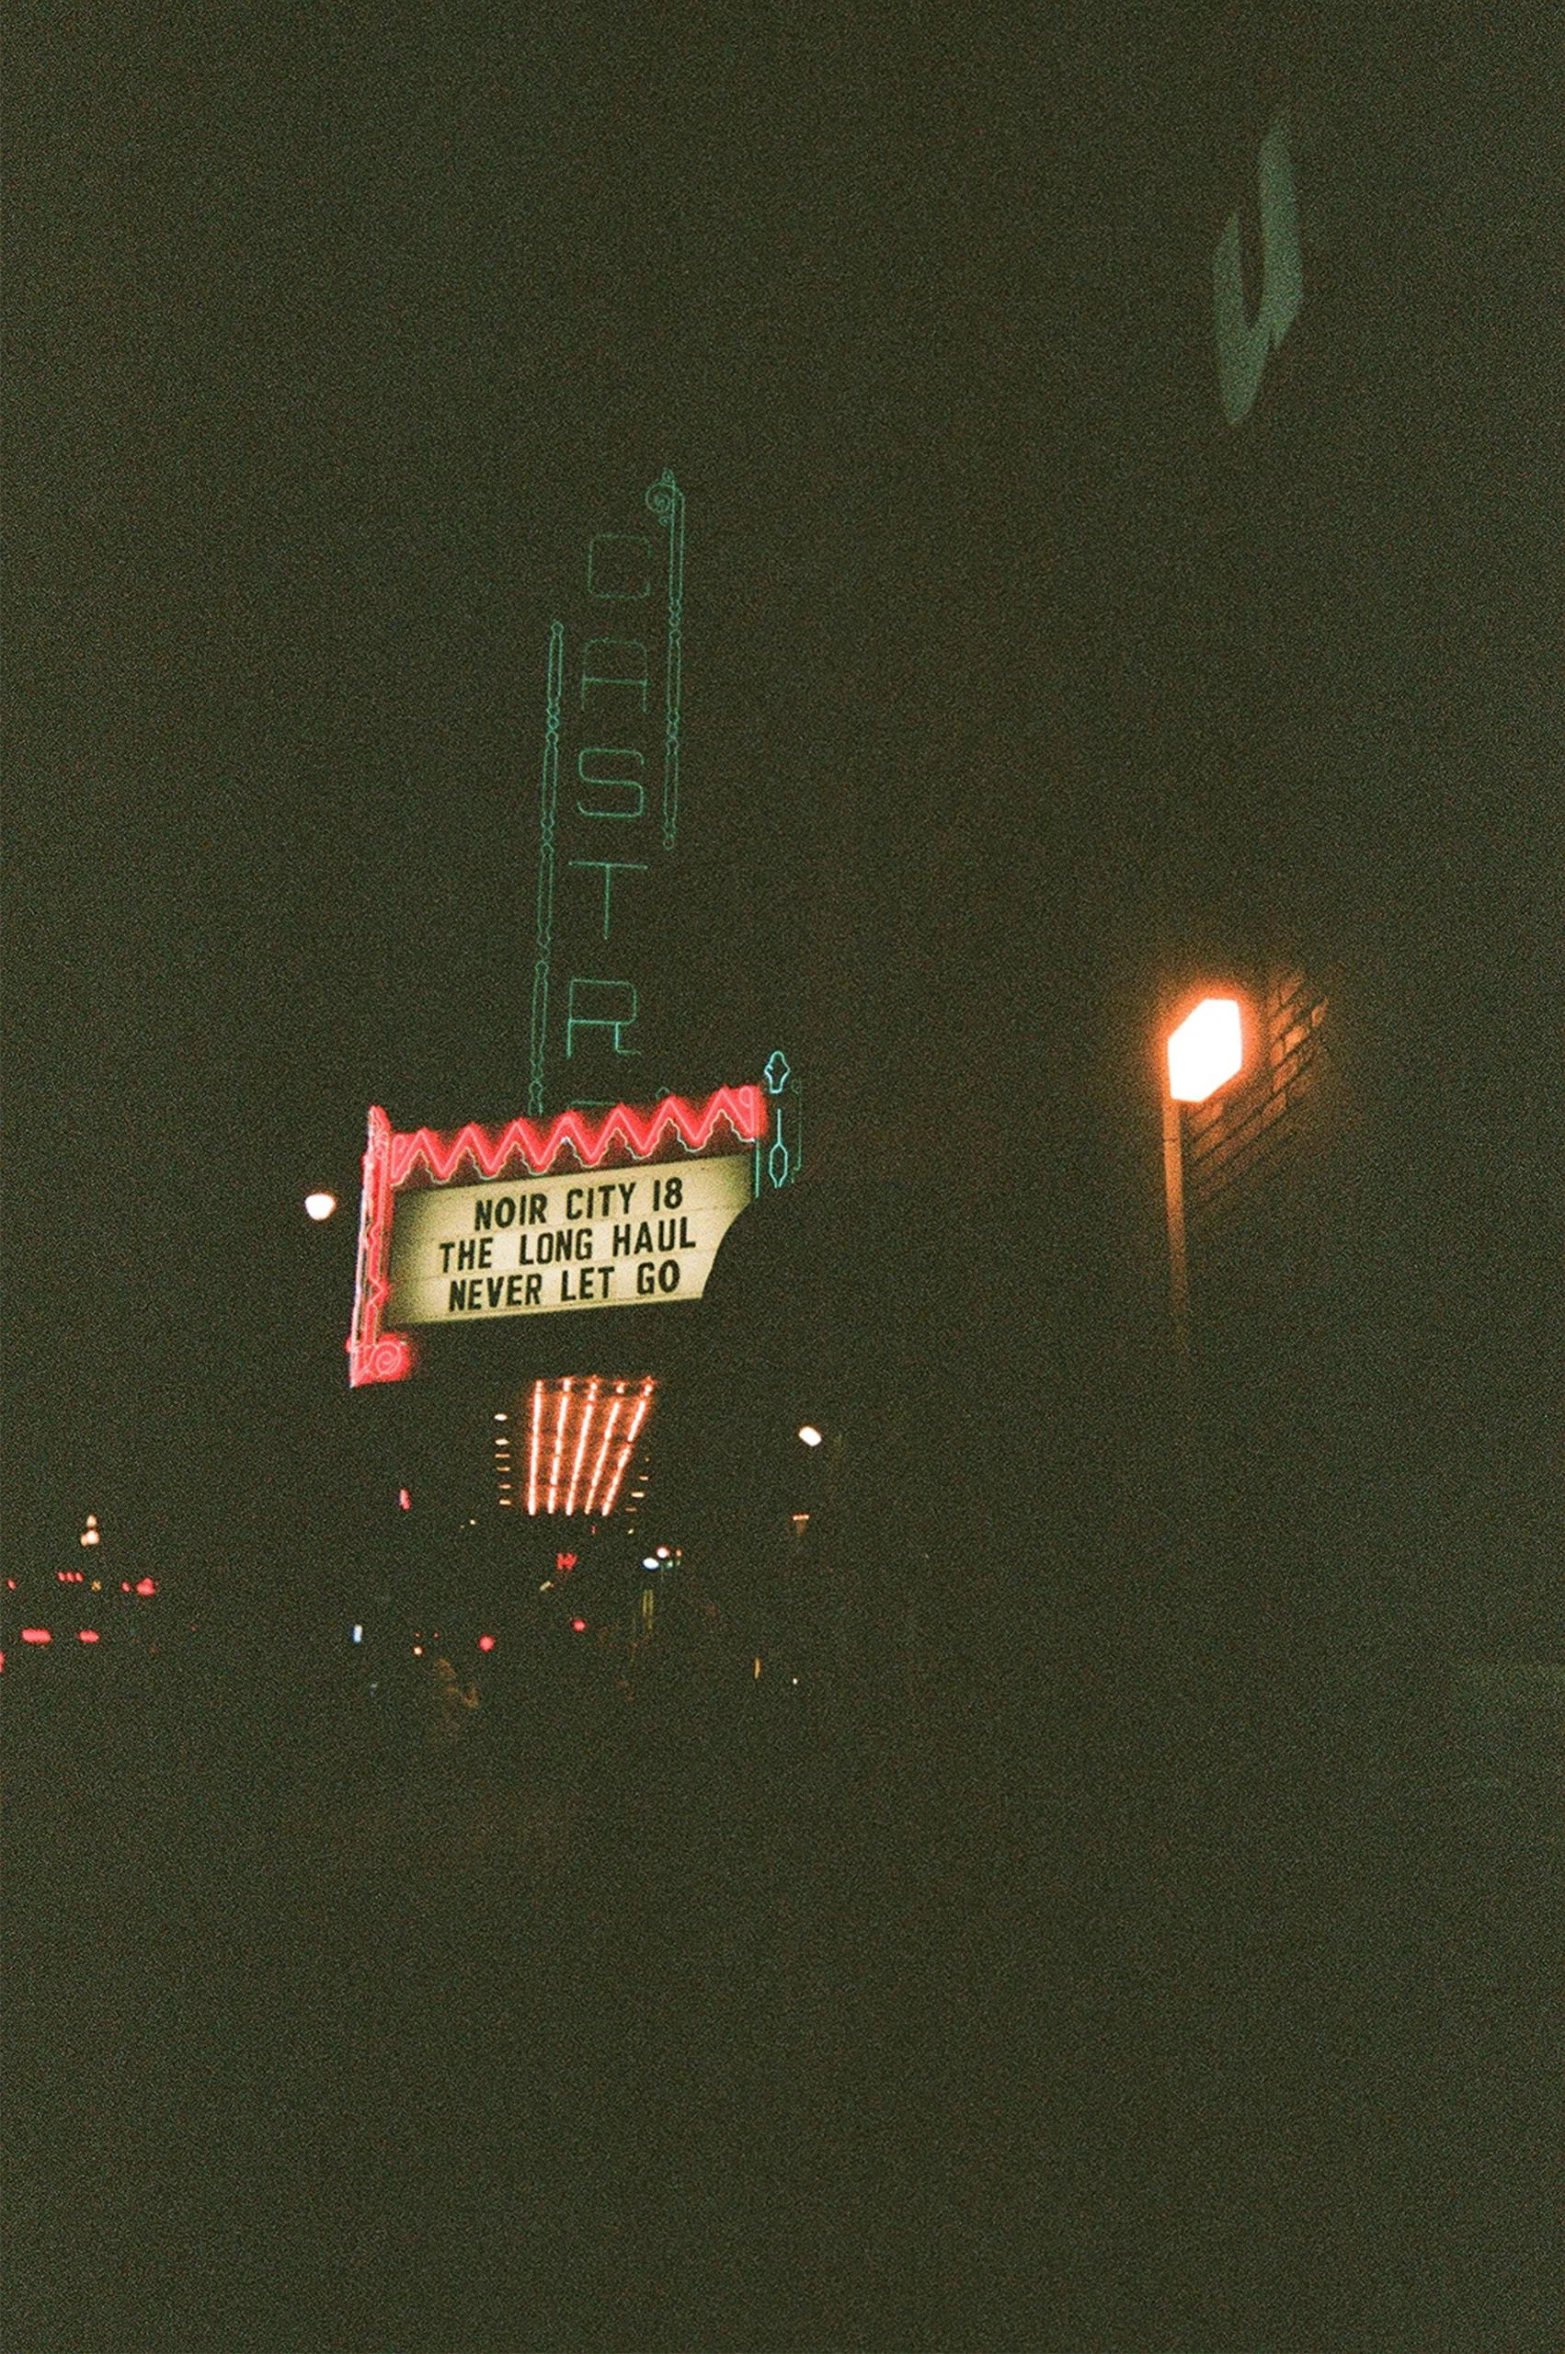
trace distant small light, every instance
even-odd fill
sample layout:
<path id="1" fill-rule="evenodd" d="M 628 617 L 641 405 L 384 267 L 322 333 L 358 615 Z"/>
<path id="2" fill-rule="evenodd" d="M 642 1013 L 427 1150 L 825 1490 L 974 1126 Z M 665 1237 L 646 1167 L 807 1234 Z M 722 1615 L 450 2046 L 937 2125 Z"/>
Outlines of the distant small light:
<path id="1" fill-rule="evenodd" d="M 323 1222 L 331 1217 L 337 1206 L 336 1197 L 328 1191 L 313 1191 L 305 1197 L 304 1206 L 307 1216 L 314 1222 Z"/>
<path id="2" fill-rule="evenodd" d="M 666 1561 L 671 1558 L 670 1549 L 666 1546 L 660 1546 L 654 1549 L 657 1561 Z"/>
<path id="3" fill-rule="evenodd" d="M 47 1645 L 53 1640 L 50 1630 L 38 1628 L 22 1628 L 21 1639 L 26 1644 Z"/>
<path id="4" fill-rule="evenodd" d="M 651 1571 L 658 1567 L 658 1559 L 656 1555 L 650 1555 L 643 1558 L 642 1565 L 643 1569 Z"/>
<path id="5" fill-rule="evenodd" d="M 127 1579 L 121 1582 L 121 1591 L 127 1593 L 132 1592 L 131 1584 Z"/>
<path id="6" fill-rule="evenodd" d="M 157 1590 L 155 1581 L 149 1575 L 136 1582 L 135 1591 L 140 1596 L 150 1596 L 155 1594 Z"/>
<path id="7" fill-rule="evenodd" d="M 821 1445 L 823 1434 L 813 1424 L 807 1423 L 800 1427 L 797 1434 L 800 1441 L 811 1448 Z"/>
<path id="8" fill-rule="evenodd" d="M 797 1676 L 793 1676 L 790 1680 L 792 1685 L 797 1686 L 799 1682 L 799 1678 Z"/>
<path id="9" fill-rule="evenodd" d="M 759 1679 L 762 1672 L 762 1662 L 760 1657 L 756 1656 L 753 1660 L 753 1678 Z"/>
<path id="10" fill-rule="evenodd" d="M 413 1646 L 413 1656 L 423 1656 L 423 1647 L 420 1643 Z"/>
<path id="11" fill-rule="evenodd" d="M 352 1628 L 351 1639 L 354 1644 L 361 1644 L 363 1637 L 363 1628 L 361 1623 L 355 1623 Z"/>
<path id="12" fill-rule="evenodd" d="M 552 1590 L 554 1582 L 552 1579 L 547 1579 L 541 1582 L 539 1590 L 542 1593 Z"/>
<path id="13" fill-rule="evenodd" d="M 12 1591 L 17 1591 L 17 1581 L 13 1578 L 8 1578 L 6 1581 L 7 1588 Z"/>
<path id="14" fill-rule="evenodd" d="M 508 1421 L 508 1414 L 501 1412 L 496 1412 L 493 1417 L 494 1420 L 502 1423 Z"/>
<path id="15" fill-rule="evenodd" d="M 409 1489 L 404 1486 L 399 1489 L 398 1498 L 400 1509 L 406 1511 L 411 1509 L 411 1498 Z"/>
<path id="16" fill-rule="evenodd" d="M 580 1632 L 586 1631 L 587 1622 L 583 1619 L 579 1617 L 572 1620 L 572 1627 L 573 1631 Z"/>
<path id="17" fill-rule="evenodd" d="M 84 1644 L 96 1644 L 100 1639 L 99 1633 L 95 1630 L 89 1629 L 82 1629 L 79 1633 L 79 1641 Z"/>
<path id="18" fill-rule="evenodd" d="M 490 1652 L 495 1648 L 496 1638 L 489 1634 L 482 1634 L 478 1640 L 478 1647 L 481 1652 Z"/>

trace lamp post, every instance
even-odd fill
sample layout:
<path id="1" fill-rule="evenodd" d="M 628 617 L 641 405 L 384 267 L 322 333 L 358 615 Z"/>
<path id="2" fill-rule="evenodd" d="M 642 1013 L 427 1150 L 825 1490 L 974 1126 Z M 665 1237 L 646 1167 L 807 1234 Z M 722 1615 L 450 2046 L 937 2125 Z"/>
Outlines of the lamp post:
<path id="1" fill-rule="evenodd" d="M 1170 1316 L 1177 1422 L 1187 1459 L 1193 1438 L 1193 1400 L 1187 1240 L 1184 1194 L 1184 1106 L 1203 1103 L 1242 1071 L 1244 1060 L 1243 1019 L 1237 997 L 1207 995 L 1166 1037 L 1166 1076 L 1161 1090 L 1164 1181 L 1169 1264 Z"/>

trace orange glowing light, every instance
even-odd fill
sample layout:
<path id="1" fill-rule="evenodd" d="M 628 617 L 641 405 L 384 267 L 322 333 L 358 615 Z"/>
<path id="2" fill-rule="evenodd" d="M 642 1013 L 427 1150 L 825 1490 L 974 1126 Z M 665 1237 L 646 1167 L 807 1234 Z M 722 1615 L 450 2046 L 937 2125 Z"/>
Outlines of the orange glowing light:
<path id="1" fill-rule="evenodd" d="M 590 1481 L 584 1507 L 587 1517 L 593 1516 L 599 1486 L 615 1426 L 623 1407 L 624 1399 L 624 1384 L 617 1386 L 615 1397 L 606 1416 L 603 1438 Z"/>
<path id="2" fill-rule="evenodd" d="M 536 1514 L 538 1507 L 538 1487 L 540 1452 L 540 1431 L 545 1385 L 539 1380 L 534 1382 L 530 1434 L 529 1478 L 527 1510 L 531 1514 Z"/>
<path id="3" fill-rule="evenodd" d="M 603 1499 L 600 1510 L 603 1517 L 608 1517 L 612 1512 L 636 1439 L 650 1409 L 654 1382 L 649 1379 L 641 1390 L 610 1486 Z"/>
<path id="4" fill-rule="evenodd" d="M 585 1408 L 580 1419 L 580 1433 L 574 1456 L 570 1485 L 565 1506 L 566 1516 L 571 1516 L 575 1511 L 583 1463 L 593 1418 L 593 1409 L 601 1384 L 595 1378 L 589 1386 Z"/>
<path id="5" fill-rule="evenodd" d="M 1167 1048 L 1170 1097 L 1177 1103 L 1202 1103 L 1241 1070 L 1244 1060 L 1240 1004 L 1234 998 L 1205 998 L 1168 1037 Z"/>
<path id="6" fill-rule="evenodd" d="M 556 1507 L 565 1427 L 571 1399 L 571 1381 L 568 1376 L 561 1385 L 559 1409 L 555 1430 L 553 1452 L 550 1470 L 546 1510 L 552 1515 Z"/>

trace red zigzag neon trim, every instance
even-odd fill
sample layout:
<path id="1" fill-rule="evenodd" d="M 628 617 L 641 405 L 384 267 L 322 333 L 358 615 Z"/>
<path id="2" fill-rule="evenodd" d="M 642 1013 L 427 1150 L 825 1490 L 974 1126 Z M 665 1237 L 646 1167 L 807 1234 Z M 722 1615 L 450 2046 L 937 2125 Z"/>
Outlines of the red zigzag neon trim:
<path id="1" fill-rule="evenodd" d="M 625 1145 L 637 1160 L 650 1159 L 663 1139 L 676 1133 L 691 1151 L 702 1151 L 723 1122 L 742 1143 L 753 1143 L 765 1132 L 765 1116 L 760 1087 L 725 1088 L 696 1105 L 671 1096 L 644 1114 L 627 1105 L 614 1106 L 599 1122 L 571 1109 L 541 1128 L 526 1118 L 517 1118 L 496 1134 L 469 1123 L 453 1136 L 443 1137 L 427 1129 L 393 1134 L 390 1140 L 390 1182 L 393 1189 L 402 1188 L 421 1165 L 437 1183 L 448 1183 L 466 1159 L 483 1178 L 502 1177 L 513 1164 L 534 1175 L 546 1175 L 568 1149 L 583 1167 L 598 1168 L 615 1143 Z"/>

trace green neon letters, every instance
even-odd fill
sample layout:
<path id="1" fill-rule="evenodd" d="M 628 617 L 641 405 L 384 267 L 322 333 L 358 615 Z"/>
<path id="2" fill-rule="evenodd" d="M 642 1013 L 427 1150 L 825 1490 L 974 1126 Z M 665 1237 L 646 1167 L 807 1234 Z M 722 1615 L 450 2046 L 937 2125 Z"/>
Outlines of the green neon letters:
<path id="1" fill-rule="evenodd" d="M 591 819 L 638 820 L 645 813 L 644 756 L 632 746 L 584 746 L 577 755 L 577 782 L 604 796 L 623 795 L 617 803 L 613 799 L 588 801 L 579 792 L 575 804 L 578 814 Z"/>
<path id="2" fill-rule="evenodd" d="M 1258 166 L 1258 196 L 1262 245 L 1262 286 L 1254 319 L 1247 317 L 1242 284 L 1238 212 L 1231 214 L 1214 255 L 1213 272 L 1215 326 L 1220 397 L 1225 418 L 1232 427 L 1241 423 L 1252 409 L 1270 353 L 1282 343 L 1303 301 L 1303 277 L 1286 112 L 1275 119 L 1261 147 Z"/>
<path id="3" fill-rule="evenodd" d="M 620 1056 L 638 1055 L 641 1049 L 623 1043 L 623 1033 L 635 1026 L 639 1012 L 638 992 L 630 981 L 573 976 L 568 988 L 565 1053 L 568 1059 L 576 1055 L 576 1033 L 602 1031 L 611 1034 L 613 1052 Z M 593 999 L 591 992 L 610 993 Z"/>

